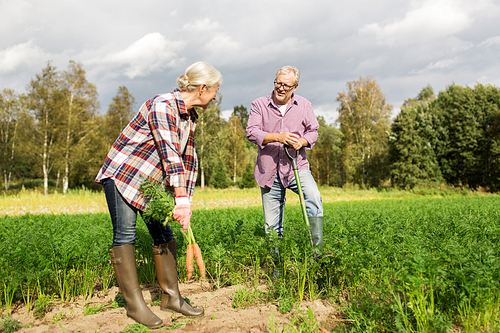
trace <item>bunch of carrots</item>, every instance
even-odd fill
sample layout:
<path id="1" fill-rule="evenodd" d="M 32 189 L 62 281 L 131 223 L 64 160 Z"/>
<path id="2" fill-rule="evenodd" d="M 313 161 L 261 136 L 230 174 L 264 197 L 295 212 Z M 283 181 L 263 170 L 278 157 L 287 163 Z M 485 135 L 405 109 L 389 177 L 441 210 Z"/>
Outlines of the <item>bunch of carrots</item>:
<path id="1" fill-rule="evenodd" d="M 187 233 L 184 234 L 188 243 L 186 253 L 187 280 L 191 279 L 194 270 L 193 265 L 193 258 L 195 258 L 202 278 L 205 278 L 206 276 L 205 266 L 202 257 L 201 250 L 195 240 L 194 235 L 192 231 L 191 226 L 188 226 Z"/>
<path id="2" fill-rule="evenodd" d="M 175 207 L 175 201 L 172 195 L 164 190 L 164 188 L 158 183 L 151 179 L 147 179 L 140 185 L 140 190 L 145 197 L 150 198 L 143 213 L 143 217 L 147 223 L 153 218 L 157 220 L 163 221 L 163 224 L 166 225 L 173 220 L 172 215 L 173 208 Z M 193 260 L 195 258 L 202 278 L 206 278 L 206 272 L 200 248 L 196 242 L 190 225 L 188 229 L 184 235 L 188 243 L 186 253 L 187 280 L 191 279 L 194 269 L 193 264 Z"/>

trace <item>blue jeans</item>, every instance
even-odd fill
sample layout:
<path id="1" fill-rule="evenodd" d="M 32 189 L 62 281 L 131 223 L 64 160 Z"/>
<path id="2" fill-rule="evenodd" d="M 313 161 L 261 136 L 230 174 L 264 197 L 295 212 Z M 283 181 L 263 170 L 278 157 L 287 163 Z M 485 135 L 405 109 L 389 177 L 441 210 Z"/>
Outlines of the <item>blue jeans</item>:
<path id="1" fill-rule="evenodd" d="M 284 211 L 286 199 L 286 188 L 282 185 L 278 172 L 271 188 L 261 188 L 262 199 L 265 222 L 265 232 L 269 233 L 272 229 L 276 230 L 279 237 L 283 237 L 283 227 Z M 322 198 L 310 170 L 299 170 L 299 175 L 304 196 L 306 209 L 308 216 L 323 216 Z M 294 177 L 287 188 L 298 194 L 298 189 L 295 179 Z"/>
<path id="2" fill-rule="evenodd" d="M 136 230 L 137 212 L 141 213 L 141 211 L 130 204 L 125 200 L 117 189 L 113 180 L 108 178 L 102 181 L 108 207 L 111 217 L 113 228 L 113 247 L 130 244 L 135 244 L 136 238 Z M 146 225 L 154 241 L 154 245 L 158 245 L 172 241 L 174 238 L 172 228 L 168 226 L 163 226 L 163 223 L 154 219 L 147 223 Z"/>

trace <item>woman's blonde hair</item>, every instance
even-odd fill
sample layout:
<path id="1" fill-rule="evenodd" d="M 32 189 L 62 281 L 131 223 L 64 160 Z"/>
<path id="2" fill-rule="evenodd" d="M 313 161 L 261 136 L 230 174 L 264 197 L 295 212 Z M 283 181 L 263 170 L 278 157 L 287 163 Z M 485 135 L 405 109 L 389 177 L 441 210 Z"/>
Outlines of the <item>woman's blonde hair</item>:
<path id="1" fill-rule="evenodd" d="M 181 75 L 177 80 L 178 88 L 182 91 L 190 91 L 194 90 L 201 85 L 205 85 L 209 88 L 222 85 L 222 76 L 220 72 L 211 65 L 205 62 L 196 62 L 190 66 L 186 69 L 185 74 Z"/>

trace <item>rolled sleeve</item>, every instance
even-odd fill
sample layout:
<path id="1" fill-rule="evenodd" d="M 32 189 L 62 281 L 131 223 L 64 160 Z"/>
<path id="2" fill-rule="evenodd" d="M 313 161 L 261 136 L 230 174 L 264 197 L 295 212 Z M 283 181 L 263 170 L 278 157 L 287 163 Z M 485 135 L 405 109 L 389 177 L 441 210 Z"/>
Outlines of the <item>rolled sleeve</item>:
<path id="1" fill-rule="evenodd" d="M 258 101 L 254 101 L 251 105 L 251 109 L 247 126 L 246 132 L 248 140 L 252 143 L 255 144 L 262 149 L 264 148 L 263 142 L 265 137 L 269 132 L 264 131 L 262 130 L 263 118 L 262 109 Z"/>

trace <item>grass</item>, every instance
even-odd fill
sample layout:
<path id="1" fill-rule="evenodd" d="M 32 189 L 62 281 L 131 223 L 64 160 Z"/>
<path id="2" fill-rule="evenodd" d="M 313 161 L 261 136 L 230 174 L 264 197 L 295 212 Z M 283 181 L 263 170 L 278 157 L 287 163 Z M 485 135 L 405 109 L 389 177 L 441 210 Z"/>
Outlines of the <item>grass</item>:
<path id="1" fill-rule="evenodd" d="M 92 191 L 85 188 L 71 189 L 65 194 L 52 190 L 49 195 L 44 195 L 41 188 L 26 189 L 22 186 L 20 190 L 2 191 L 0 197 L 0 215 L 49 214 L 69 214 L 108 213 L 105 197 L 103 191 Z M 433 198 L 439 198 L 463 196 L 487 196 L 492 195 L 485 192 L 473 191 L 467 189 L 442 187 L 438 188 L 416 188 L 411 191 L 405 191 L 391 188 L 363 190 L 355 186 L 348 186 L 344 188 L 326 187 L 322 186 L 320 190 L 324 203 L 330 203 L 342 201 L 401 199 L 411 199 L 424 197 Z M 236 207 L 261 207 L 260 188 L 242 189 L 232 187 L 225 189 L 203 188 L 196 187 L 192 205 L 193 210 Z M 289 191 L 286 202 L 290 205 L 299 205 L 298 196 Z"/>

